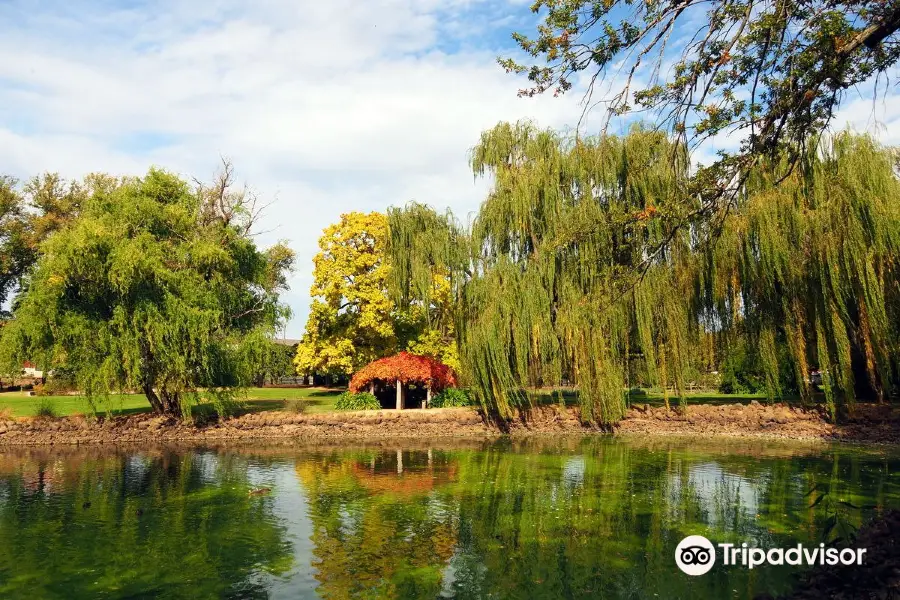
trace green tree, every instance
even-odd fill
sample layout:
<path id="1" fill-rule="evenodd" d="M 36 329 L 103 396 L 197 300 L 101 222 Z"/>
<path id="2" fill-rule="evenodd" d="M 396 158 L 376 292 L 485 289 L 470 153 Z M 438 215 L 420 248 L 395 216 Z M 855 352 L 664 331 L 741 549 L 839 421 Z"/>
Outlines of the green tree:
<path id="1" fill-rule="evenodd" d="M 40 245 L 38 262 L 8 324 L 0 336 L 0 350 L 6 365 L 20 364 L 26 358 L 50 367 L 61 366 L 73 373 L 77 385 L 88 397 L 101 399 L 112 391 L 135 388 L 144 392 L 155 412 L 181 416 L 190 408 L 185 399 L 199 399 L 201 389 L 222 408 L 232 388 L 248 384 L 252 377 L 252 359 L 288 312 L 279 300 L 294 253 L 281 243 L 262 252 L 247 234 L 255 215 L 245 194 L 231 192 L 230 169 L 217 179 L 219 194 L 194 189 L 174 175 L 153 169 L 143 178 L 125 179 L 117 185 L 96 185 L 81 207 L 81 215 Z"/>
<path id="2" fill-rule="evenodd" d="M 465 252 L 465 241 L 461 238 L 429 235 L 436 229 L 442 229 L 448 220 L 452 221 L 452 214 L 440 215 L 426 205 L 412 202 L 401 208 L 388 208 L 389 234 L 384 248 L 391 268 L 387 277 L 388 295 L 395 304 L 401 331 L 400 337 L 403 348 L 416 354 L 428 355 L 440 360 L 462 374 L 458 351 L 456 335 L 457 302 L 459 297 L 459 284 L 464 280 L 452 265 L 460 265 Z M 421 254 L 415 258 L 403 249 L 414 248 Z M 399 214 L 406 226 L 397 227 Z"/>
<path id="3" fill-rule="evenodd" d="M 20 189 L 16 179 L 6 176 L 0 177 L 0 307 L 20 287 L 37 261 L 39 247 L 42 242 L 78 215 L 82 203 L 91 188 L 103 185 L 115 185 L 115 180 L 104 176 L 94 175 L 88 177 L 81 183 L 65 181 L 57 174 L 48 173 L 31 179 Z"/>
<path id="4" fill-rule="evenodd" d="M 752 172 L 731 210 L 715 221 L 687 228 L 655 216 L 681 201 L 671 192 L 691 176 L 683 160 L 680 172 L 672 169 L 673 142 L 660 132 L 636 128 L 626 137 L 568 138 L 524 124 L 502 124 L 484 134 L 472 157 L 475 174 L 492 173 L 495 184 L 468 230 L 448 215 L 423 218 L 419 206 L 391 211 L 393 288 L 414 297 L 422 294 L 421 274 L 440 267 L 453 271 L 455 320 L 463 373 L 484 406 L 496 416 L 510 417 L 512 408 L 528 404 L 526 389 L 575 380 L 584 419 L 614 424 L 625 412 L 630 359 L 638 352 L 649 383 L 674 389 L 682 402 L 695 355 L 708 356 L 710 330 L 727 333 L 753 351 L 748 360 L 740 359 L 738 369 L 756 370 L 771 400 L 795 388 L 806 401 L 812 396 L 806 379 L 813 365 L 825 372 L 825 400 L 833 418 L 840 402 L 852 409 L 860 382 L 879 400 L 897 390 L 895 351 L 900 341 L 897 252 L 900 247 L 900 182 L 894 171 L 894 153 L 867 137 L 842 134 L 815 144 L 789 176 L 782 175 L 784 163 L 761 162 Z M 714 234 L 716 245 L 698 243 Z"/>
<path id="5" fill-rule="evenodd" d="M 736 207 L 723 222 L 719 243 L 703 252 L 694 270 L 701 291 L 697 299 L 724 323 L 746 327 L 746 337 L 758 353 L 770 397 L 781 396 L 779 370 L 786 363 L 793 367 L 795 383 L 805 400 L 811 396 L 806 377 L 813 366 L 823 371 L 825 400 L 833 417 L 840 402 L 851 410 L 858 391 L 880 401 L 897 390 L 896 350 L 900 341 L 900 286 L 896 258 L 900 249 L 900 182 L 894 170 L 894 153 L 868 137 L 843 133 L 814 144 L 789 176 L 782 175 L 783 164 L 755 168 Z M 787 362 L 778 356 L 781 340 L 788 350 Z"/>
<path id="6" fill-rule="evenodd" d="M 462 373 L 487 409 L 500 417 L 511 417 L 511 408 L 528 403 L 522 388 L 559 384 L 564 377 L 579 381 L 584 419 L 615 423 L 624 413 L 625 365 L 633 336 L 645 354 L 654 379 L 682 388 L 681 367 L 687 352 L 688 326 L 681 294 L 688 281 L 678 282 L 666 265 L 673 257 L 661 256 L 638 293 L 616 276 L 625 269 L 634 269 L 652 246 L 673 233 L 651 215 L 666 208 L 672 191 L 686 175 L 674 171 L 667 159 L 673 148 L 663 133 L 637 130 L 625 138 L 606 137 L 573 141 L 527 124 L 502 124 L 484 134 L 473 152 L 472 165 L 476 175 L 492 174 L 495 184 L 467 232 L 450 215 L 425 218 L 415 206 L 391 213 L 392 264 L 397 264 L 395 290 L 421 298 L 423 274 L 444 267 L 453 272 L 456 318 Z"/>
<path id="7" fill-rule="evenodd" d="M 611 116 L 637 112 L 655 114 L 659 128 L 670 130 L 678 144 L 694 146 L 717 134 L 737 133 L 744 138 L 740 149 L 697 171 L 686 197 L 699 193 L 711 201 L 736 194 L 755 163 L 786 151 L 796 159 L 809 139 L 827 127 L 846 92 L 872 82 L 875 95 L 880 81 L 900 57 L 900 6 L 895 2 L 863 2 L 855 0 L 781 0 L 776 2 L 755 0 L 667 0 L 633 3 L 627 0 L 535 0 L 531 9 L 542 16 L 535 35 L 517 33 L 512 36 L 529 57 L 524 61 L 499 59 L 507 71 L 527 74 L 531 86 L 519 92 L 528 96 L 553 90 L 556 95 L 570 90 L 578 76 L 587 79 L 586 107 L 603 103 Z M 610 98 L 594 98 L 595 86 L 612 80 Z"/>
<path id="8" fill-rule="evenodd" d="M 260 388 L 267 381 L 275 382 L 280 377 L 291 377 L 296 374 L 293 362 L 295 355 L 295 348 L 270 339 L 266 344 L 260 346 L 258 355 L 251 358 L 254 368 L 253 383 Z"/>
<path id="9" fill-rule="evenodd" d="M 3 307 L 10 292 L 14 288 L 24 272 L 29 255 L 25 225 L 25 215 L 24 200 L 17 190 L 15 180 L 5 176 L 0 178 L 0 317 L 3 312 Z"/>

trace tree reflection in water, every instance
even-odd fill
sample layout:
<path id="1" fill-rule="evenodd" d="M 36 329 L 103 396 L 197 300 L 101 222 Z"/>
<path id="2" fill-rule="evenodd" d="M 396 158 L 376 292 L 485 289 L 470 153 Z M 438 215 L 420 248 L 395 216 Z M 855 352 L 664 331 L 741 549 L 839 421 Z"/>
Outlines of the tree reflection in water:
<path id="1" fill-rule="evenodd" d="M 291 565 L 291 548 L 283 539 L 284 530 L 270 512 L 271 499 L 248 496 L 247 460 L 238 455 L 195 452 L 152 451 L 132 454 L 101 452 L 95 454 L 35 452 L 32 456 L 0 455 L 0 598 L 83 598 L 144 596 L 174 598 L 268 597 L 265 574 L 284 572 Z"/>
<path id="2" fill-rule="evenodd" d="M 45 598 L 353 598 L 751 598 L 760 592 L 779 593 L 791 588 L 794 567 L 734 568 L 717 565 L 703 577 L 692 578 L 678 571 L 673 559 L 676 544 L 688 534 L 702 534 L 714 542 L 747 542 L 764 547 L 787 547 L 800 542 L 817 544 L 829 515 L 826 501 L 814 506 L 807 492 L 814 488 L 855 506 L 875 505 L 876 510 L 847 510 L 845 518 L 856 526 L 883 509 L 900 507 L 900 461 L 895 451 L 840 447 L 595 437 L 489 442 L 445 442 L 439 449 L 402 441 L 359 446 L 309 447 L 290 442 L 217 450 L 158 450 L 60 449 L 0 451 L 0 598 Z M 262 486 L 272 492 L 249 494 Z"/>
<path id="3" fill-rule="evenodd" d="M 348 455 L 340 453 L 325 455 L 314 461 L 302 460 L 297 462 L 297 472 L 308 493 L 316 558 L 313 564 L 318 569 L 319 593 L 324 598 L 383 597 L 436 597 L 441 590 L 442 572 L 452 555 L 458 533 L 458 517 L 431 493 L 456 477 L 455 460 L 442 452 L 397 450 L 390 452 L 359 452 Z"/>
<path id="4" fill-rule="evenodd" d="M 502 442 L 477 451 L 415 452 L 332 452 L 298 460 L 296 470 L 308 494 L 319 595 L 330 599 L 383 597 L 638 598 L 752 597 L 755 593 L 788 591 L 796 571 L 791 567 L 769 567 L 750 570 L 722 567 L 699 579 L 678 572 L 673 560 L 675 545 L 688 534 L 702 533 L 715 542 L 745 541 L 766 547 L 787 546 L 802 541 L 817 544 L 826 516 L 820 507 L 811 508 L 806 492 L 819 483 L 857 504 L 900 505 L 900 482 L 895 475 L 897 460 L 865 459 L 847 448 L 823 451 L 765 450 L 758 446 L 736 452 L 697 449 L 696 444 L 644 444 L 595 439 L 533 443 Z M 872 513 L 852 516 L 859 524 Z"/>

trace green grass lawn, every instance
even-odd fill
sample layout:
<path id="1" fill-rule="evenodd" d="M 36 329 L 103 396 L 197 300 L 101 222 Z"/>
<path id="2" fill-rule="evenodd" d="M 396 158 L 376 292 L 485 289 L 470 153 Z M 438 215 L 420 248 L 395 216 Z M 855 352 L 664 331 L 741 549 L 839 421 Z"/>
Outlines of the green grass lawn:
<path id="1" fill-rule="evenodd" d="M 240 412 L 253 412 L 282 409 L 286 400 L 307 399 L 307 412 L 315 413 L 332 411 L 335 401 L 342 391 L 322 388 L 248 388 L 245 406 Z M 78 396 L 28 396 L 26 392 L 2 392 L 0 396 L 0 411 L 8 408 L 13 416 L 34 416 L 42 402 L 50 404 L 58 416 L 77 414 L 87 414 L 92 411 L 85 398 Z M 116 415 L 150 412 L 150 405 L 143 394 L 111 395 L 108 402 L 97 408 L 101 413 L 108 411 Z"/>
<path id="2" fill-rule="evenodd" d="M 766 398 L 765 392 L 750 393 L 726 394 L 714 391 L 699 391 L 686 393 L 688 403 L 705 404 L 748 403 L 753 400 L 761 401 Z M 631 393 L 629 399 L 631 404 L 637 404 L 644 403 L 654 405 L 664 405 L 664 396 L 662 392 L 650 391 L 645 391 L 641 394 Z M 670 392 L 669 398 L 670 404 L 678 404 L 678 398 L 674 392 Z M 783 401 L 790 401 L 789 398 Z"/>
<path id="3" fill-rule="evenodd" d="M 696 391 L 685 394 L 688 404 L 722 404 L 741 403 L 746 404 L 754 400 L 762 402 L 766 397 L 764 392 L 756 393 L 726 394 L 715 391 Z M 638 404 L 648 404 L 654 406 L 664 405 L 664 396 L 662 392 L 657 390 L 643 390 L 639 393 L 631 392 L 628 400 L 631 405 Z M 538 404 L 559 404 L 559 392 L 553 393 L 542 389 L 534 398 Z M 578 404 L 577 392 L 566 388 L 562 393 L 564 404 L 573 406 Z M 669 401 L 673 406 L 678 404 L 678 397 L 674 392 L 670 392 Z M 796 399 L 790 398 L 779 400 L 791 403 Z"/>
<path id="4" fill-rule="evenodd" d="M 237 413 L 277 410 L 283 409 L 286 400 L 307 399 L 306 413 L 320 413 L 334 410 L 334 403 L 342 390 L 322 388 L 248 388 L 245 405 Z M 8 407 L 13 416 L 34 416 L 42 402 L 49 403 L 58 416 L 77 414 L 89 414 L 91 410 L 85 398 L 77 396 L 27 396 L 25 392 L 0 392 L 0 412 Z M 98 408 L 101 413 L 108 411 L 116 416 L 150 411 L 150 406 L 143 394 L 111 395 L 107 403 Z M 707 391 L 700 391 L 687 394 L 688 404 L 711 404 L 748 403 L 752 400 L 764 401 L 765 394 L 725 394 Z M 655 406 L 664 405 L 662 392 L 648 390 L 641 393 L 630 393 L 629 404 L 649 404 Z M 559 400 L 557 395 L 542 390 L 535 398 L 538 404 L 557 404 Z M 565 405 L 578 405 L 577 393 L 570 389 L 562 391 Z M 670 402 L 674 407 L 678 402 L 677 397 L 671 393 Z"/>

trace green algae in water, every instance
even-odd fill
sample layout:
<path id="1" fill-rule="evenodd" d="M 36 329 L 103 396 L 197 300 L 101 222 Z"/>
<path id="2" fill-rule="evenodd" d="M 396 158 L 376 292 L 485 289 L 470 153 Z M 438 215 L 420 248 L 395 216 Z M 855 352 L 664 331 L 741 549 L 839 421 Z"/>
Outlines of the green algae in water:
<path id="1" fill-rule="evenodd" d="M 675 567 L 674 548 L 685 535 L 701 534 L 713 541 L 773 547 L 818 544 L 834 505 L 851 527 L 861 525 L 880 510 L 900 507 L 900 457 L 895 451 L 751 442 L 597 438 L 450 443 L 433 447 L 402 441 L 371 447 L 328 447 L 255 446 L 236 449 L 149 450 L 59 449 L 3 450 L 0 454 L 0 598 L 686 598 L 750 598 L 761 592 L 780 593 L 791 589 L 798 568 L 770 566 L 750 570 L 718 564 L 705 576 L 689 577 Z M 873 509 L 857 509 L 824 501 L 811 508 L 810 489 L 827 490 L 830 498 Z M 250 493 L 264 487 L 271 493 Z"/>

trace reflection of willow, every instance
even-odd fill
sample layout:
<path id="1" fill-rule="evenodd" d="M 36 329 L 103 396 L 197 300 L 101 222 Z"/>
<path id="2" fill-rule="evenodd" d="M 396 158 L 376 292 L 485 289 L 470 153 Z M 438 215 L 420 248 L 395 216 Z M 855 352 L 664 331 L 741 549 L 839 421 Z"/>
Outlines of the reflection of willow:
<path id="1" fill-rule="evenodd" d="M 157 452 L 141 454 L 107 454 L 20 459 L 16 469 L 3 468 L 0 484 L 0 597 L 99 597 L 158 596 L 173 598 L 267 597 L 267 590 L 259 579 L 261 571 L 281 572 L 290 566 L 291 549 L 272 514 L 271 498 L 248 498 L 247 463 L 242 459 L 227 455 Z M 46 483 L 46 473 L 53 473 L 52 485 L 35 488 L 28 483 L 39 473 Z M 14 461 L 3 456 L 0 462 L 5 468 Z"/>
<path id="2" fill-rule="evenodd" d="M 441 454 L 398 451 L 394 453 L 360 453 L 349 455 L 336 455 L 297 463 L 296 469 L 309 497 L 309 515 L 314 528 L 312 539 L 316 556 L 317 580 L 322 583 L 317 592 L 325 598 L 371 597 L 376 598 L 434 598 L 440 590 L 443 570 L 451 557 L 456 541 L 459 520 L 429 492 L 455 478 L 456 467 Z"/>
<path id="3" fill-rule="evenodd" d="M 665 483 L 666 464 L 655 461 L 639 464 L 624 445 L 607 445 L 597 455 L 545 453 L 509 454 L 500 449 L 467 457 L 460 465 L 460 485 L 449 492 L 455 496 L 460 512 L 460 551 L 454 562 L 454 592 L 460 597 L 482 597 L 492 593 L 513 597 L 559 597 L 590 596 L 619 592 L 619 579 L 632 568 L 647 549 L 650 556 L 662 545 L 664 511 L 654 510 L 665 506 L 666 491 L 658 486 Z M 641 481 L 656 482 L 646 487 Z"/>
<path id="4" fill-rule="evenodd" d="M 742 595 L 754 590 L 784 591 L 791 578 L 790 568 L 774 574 L 747 570 L 715 571 L 703 578 L 687 578 L 677 571 L 672 557 L 676 545 L 686 534 L 701 533 L 716 541 L 756 541 L 768 547 L 785 546 L 798 540 L 817 542 L 825 515 L 819 506 L 811 514 L 805 488 L 810 478 L 825 477 L 839 490 L 869 490 L 868 501 L 884 501 L 883 474 L 865 474 L 852 455 L 839 459 L 846 466 L 837 478 L 828 460 L 787 461 L 709 456 L 686 449 L 652 453 L 621 444 L 592 440 L 573 450 L 508 453 L 502 447 L 459 457 L 459 480 L 439 490 L 438 495 L 458 511 L 460 524 L 458 546 L 451 562 L 450 593 L 458 597 L 655 597 L 733 597 L 735 588 Z M 855 495 L 861 505 L 866 499 Z"/>
<path id="5" fill-rule="evenodd" d="M 762 547 L 785 547 L 800 542 L 817 544 L 827 515 L 822 504 L 812 509 L 806 491 L 815 484 L 825 485 L 837 496 L 859 504 L 891 505 L 900 499 L 900 488 L 891 482 L 889 461 L 880 471 L 846 448 L 786 459 L 759 454 L 724 455 L 695 444 L 646 447 L 597 438 L 534 443 L 502 442 L 481 451 L 434 452 L 430 483 L 426 452 L 403 452 L 399 462 L 395 453 L 331 453 L 297 464 L 297 471 L 309 494 L 321 595 L 330 598 L 365 597 L 434 597 L 440 594 L 462 598 L 502 597 L 553 598 L 584 597 L 750 597 L 759 592 L 781 593 L 788 589 L 794 573 L 791 567 L 770 569 L 716 569 L 702 578 L 690 578 L 677 571 L 673 557 L 676 544 L 688 534 L 701 534 L 716 542 L 754 541 Z"/>

